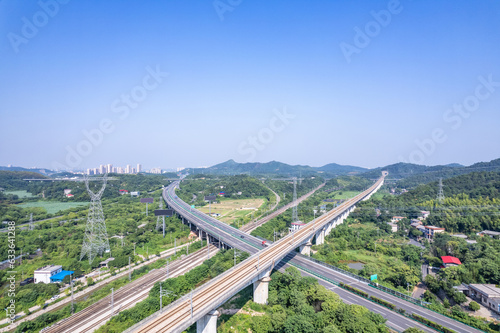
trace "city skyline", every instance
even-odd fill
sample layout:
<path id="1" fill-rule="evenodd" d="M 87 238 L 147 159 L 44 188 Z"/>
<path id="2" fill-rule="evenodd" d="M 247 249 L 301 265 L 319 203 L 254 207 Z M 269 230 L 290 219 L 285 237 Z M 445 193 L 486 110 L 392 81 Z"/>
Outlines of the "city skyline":
<path id="1" fill-rule="evenodd" d="M 312 5 L 306 2 L 244 2 L 221 9 L 212 3 L 151 3 L 146 6 L 133 2 L 70 2 L 44 0 L 37 2 L 1 1 L 0 48 L 5 59 L 0 65 L 4 79 L 0 84 L 0 129 L 5 137 L 0 144 L 0 165 L 35 166 L 52 169 L 85 170 L 107 161 L 123 166 L 135 159 L 148 168 L 157 167 L 174 169 L 180 166 L 212 165 L 232 159 L 240 163 L 278 161 L 285 163 L 318 166 L 333 163 L 371 168 L 402 162 L 430 165 L 457 163 L 466 165 L 499 158 L 500 148 L 487 143 L 500 141 L 497 127 L 500 122 L 500 35 L 490 33 L 499 29 L 500 3 L 492 1 L 427 3 L 406 1 L 360 1 L 355 4 L 320 1 Z"/>

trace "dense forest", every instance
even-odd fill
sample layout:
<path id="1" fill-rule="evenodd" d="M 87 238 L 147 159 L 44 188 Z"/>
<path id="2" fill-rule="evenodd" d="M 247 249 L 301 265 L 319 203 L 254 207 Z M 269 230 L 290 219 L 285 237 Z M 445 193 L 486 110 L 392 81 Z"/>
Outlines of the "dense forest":
<path id="1" fill-rule="evenodd" d="M 375 197 L 368 201 L 362 202 L 358 205 L 359 209 L 354 212 L 353 217 L 360 218 L 364 221 L 377 222 L 388 222 L 395 215 L 406 217 L 408 220 L 403 222 L 409 225 L 409 219 L 417 218 L 422 210 L 430 211 L 430 216 L 426 221 L 426 225 L 433 225 L 446 228 L 449 232 L 473 234 L 485 229 L 500 231 L 500 215 L 498 210 L 500 206 L 500 172 L 476 172 L 458 176 L 443 181 L 443 191 L 446 199 L 441 203 L 436 200 L 438 189 L 438 182 L 433 182 L 425 185 L 421 185 L 401 195 L 388 195 L 381 197 Z M 380 216 L 376 216 L 376 209 L 380 211 Z"/>

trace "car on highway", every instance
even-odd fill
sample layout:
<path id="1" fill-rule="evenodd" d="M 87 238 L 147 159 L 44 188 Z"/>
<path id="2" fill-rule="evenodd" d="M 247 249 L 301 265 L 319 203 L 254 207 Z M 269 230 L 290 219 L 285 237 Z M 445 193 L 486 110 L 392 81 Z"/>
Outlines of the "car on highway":
<path id="1" fill-rule="evenodd" d="M 244 235 L 240 235 L 240 238 L 244 239 Z"/>

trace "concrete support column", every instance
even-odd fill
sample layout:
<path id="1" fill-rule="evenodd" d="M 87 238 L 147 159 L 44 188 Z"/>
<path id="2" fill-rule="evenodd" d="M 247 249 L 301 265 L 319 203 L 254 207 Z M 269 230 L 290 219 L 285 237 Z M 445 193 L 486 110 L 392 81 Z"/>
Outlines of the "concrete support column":
<path id="1" fill-rule="evenodd" d="M 253 283 L 253 291 L 254 289 L 253 301 L 256 303 L 263 304 L 267 304 L 268 299 L 268 295 L 269 289 L 268 290 L 269 283 L 271 280 L 271 278 L 267 276 Z"/>
<path id="2" fill-rule="evenodd" d="M 310 256 L 311 252 L 311 248 L 312 244 L 309 240 L 307 243 L 300 246 L 300 253 L 303 255 Z"/>
<path id="3" fill-rule="evenodd" d="M 324 243 L 324 229 L 322 229 L 317 232 L 316 233 L 316 245 L 320 245 Z"/>
<path id="4" fill-rule="evenodd" d="M 206 315 L 197 321 L 197 333 L 216 333 L 217 331 L 217 318 L 219 314 L 220 313 L 216 310 L 212 310 Z"/>

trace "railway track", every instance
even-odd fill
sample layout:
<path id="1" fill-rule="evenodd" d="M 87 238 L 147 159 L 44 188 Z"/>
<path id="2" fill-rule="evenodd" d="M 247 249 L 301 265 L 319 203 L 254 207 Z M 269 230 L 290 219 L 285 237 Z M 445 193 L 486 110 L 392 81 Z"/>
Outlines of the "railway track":
<path id="1" fill-rule="evenodd" d="M 247 233 L 249 233 L 263 224 L 267 222 L 281 214 L 295 205 L 295 202 L 291 202 L 275 211 L 259 220 L 254 223 L 248 223 L 243 226 L 239 229 Z M 298 198 L 296 203 L 297 205 L 308 198 L 318 190 L 325 186 L 326 183 L 324 183 L 302 196 Z"/>
<path id="2" fill-rule="evenodd" d="M 59 322 L 50 327 L 43 330 L 43 333 L 55 333 L 70 332 L 74 333 L 85 332 L 91 332 L 99 327 L 112 317 L 110 305 L 111 301 L 111 295 L 108 295 L 94 304 Z M 147 298 L 150 290 L 157 282 L 166 280 L 167 268 L 162 268 L 151 272 L 140 278 L 126 285 L 115 292 L 113 298 L 115 306 L 114 307 L 113 315 Z M 204 247 L 181 260 L 177 260 L 169 264 L 169 277 L 175 277 L 185 273 L 194 267 L 200 265 L 207 257 L 207 252 Z M 218 251 L 217 247 L 210 245 L 210 253 L 214 254 Z"/>
<path id="3" fill-rule="evenodd" d="M 225 272 L 219 278 L 212 280 L 200 287 L 192 293 L 190 298 L 185 297 L 171 304 L 168 309 L 168 315 L 162 314 L 146 319 L 140 327 L 133 328 L 133 332 L 178 332 L 192 324 L 196 319 L 205 314 L 211 309 L 215 308 L 227 298 L 250 283 L 254 279 L 271 268 L 288 253 L 308 239 L 318 230 L 371 193 L 383 182 L 385 174 L 373 185 L 365 191 L 350 199 L 293 233 L 285 237 L 239 264 L 235 268 Z"/>

